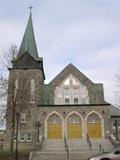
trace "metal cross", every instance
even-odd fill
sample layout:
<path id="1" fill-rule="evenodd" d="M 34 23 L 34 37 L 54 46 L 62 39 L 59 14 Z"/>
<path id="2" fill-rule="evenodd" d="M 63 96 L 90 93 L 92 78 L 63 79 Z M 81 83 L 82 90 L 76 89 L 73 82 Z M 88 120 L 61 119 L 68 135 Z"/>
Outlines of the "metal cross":
<path id="1" fill-rule="evenodd" d="M 31 6 L 29 6 L 30 14 L 32 14 L 32 11 L 33 7 Z"/>

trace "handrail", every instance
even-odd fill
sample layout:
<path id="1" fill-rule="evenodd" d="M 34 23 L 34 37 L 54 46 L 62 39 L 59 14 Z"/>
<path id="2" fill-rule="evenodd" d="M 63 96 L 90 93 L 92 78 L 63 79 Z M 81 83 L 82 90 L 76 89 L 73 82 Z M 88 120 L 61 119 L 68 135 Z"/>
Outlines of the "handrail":
<path id="1" fill-rule="evenodd" d="M 118 147 L 120 145 L 120 141 L 116 141 L 116 139 L 114 135 L 113 134 L 109 134 L 108 138 L 113 146 L 116 147 Z"/>
<path id="2" fill-rule="evenodd" d="M 69 160 L 70 156 L 69 158 L 69 150 L 66 137 L 65 136 L 64 134 L 64 141 L 65 149 L 67 153 L 67 160 Z"/>
<path id="3" fill-rule="evenodd" d="M 87 133 L 86 135 L 87 139 L 88 146 L 89 144 L 90 151 L 92 151 L 92 145 L 89 137 Z"/>
<path id="4" fill-rule="evenodd" d="M 100 153 L 104 153 L 104 148 L 100 143 L 99 145 L 99 149 Z"/>
<path id="5" fill-rule="evenodd" d="M 40 142 L 40 148 L 39 149 L 41 150 L 43 145 L 44 137 L 43 135 Z"/>
<path id="6" fill-rule="evenodd" d="M 40 141 L 36 143 L 35 150 L 41 150 L 42 148 L 43 143 L 44 139 L 43 135 L 40 140 L 38 140 Z"/>

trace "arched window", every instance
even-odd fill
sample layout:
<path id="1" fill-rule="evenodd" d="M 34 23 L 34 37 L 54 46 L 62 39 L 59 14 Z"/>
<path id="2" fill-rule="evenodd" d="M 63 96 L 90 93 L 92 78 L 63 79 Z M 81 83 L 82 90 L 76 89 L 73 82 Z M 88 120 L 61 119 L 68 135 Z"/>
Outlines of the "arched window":
<path id="1" fill-rule="evenodd" d="M 78 114 L 73 113 L 73 114 L 69 116 L 67 122 L 70 123 L 81 123 L 81 119 L 80 116 L 76 115 Z"/>
<path id="2" fill-rule="evenodd" d="M 93 113 L 89 115 L 88 118 L 88 123 L 96 123 L 99 122 L 97 123 L 101 122 L 101 120 L 98 114 L 94 113 Z"/>
<path id="3" fill-rule="evenodd" d="M 49 117 L 47 121 L 49 125 L 50 124 L 57 124 L 61 123 L 61 119 L 60 116 L 55 113 L 53 114 Z"/>

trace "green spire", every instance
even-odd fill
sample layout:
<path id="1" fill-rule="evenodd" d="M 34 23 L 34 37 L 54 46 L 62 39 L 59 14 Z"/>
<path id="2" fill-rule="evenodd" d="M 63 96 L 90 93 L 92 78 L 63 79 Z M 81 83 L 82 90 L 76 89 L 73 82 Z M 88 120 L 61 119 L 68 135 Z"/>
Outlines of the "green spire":
<path id="1" fill-rule="evenodd" d="M 38 55 L 37 48 L 35 40 L 34 32 L 32 20 L 32 14 L 30 13 L 29 19 L 27 25 L 24 35 L 22 41 L 18 55 L 19 56 L 23 55 L 25 52 L 28 52 L 33 58 L 37 60 L 38 59 Z"/>

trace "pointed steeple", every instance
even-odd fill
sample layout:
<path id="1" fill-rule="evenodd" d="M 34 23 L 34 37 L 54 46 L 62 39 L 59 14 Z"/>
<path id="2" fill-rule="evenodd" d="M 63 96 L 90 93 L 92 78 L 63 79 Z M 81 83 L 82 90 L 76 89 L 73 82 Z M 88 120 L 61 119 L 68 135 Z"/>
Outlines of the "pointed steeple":
<path id="1" fill-rule="evenodd" d="M 38 60 L 39 59 L 38 54 L 36 43 L 35 39 L 33 26 L 32 19 L 32 14 L 30 11 L 30 14 L 26 29 L 24 34 L 20 48 L 18 55 L 18 57 L 19 57 L 25 53 L 26 52 L 32 56 L 35 60 Z"/>

